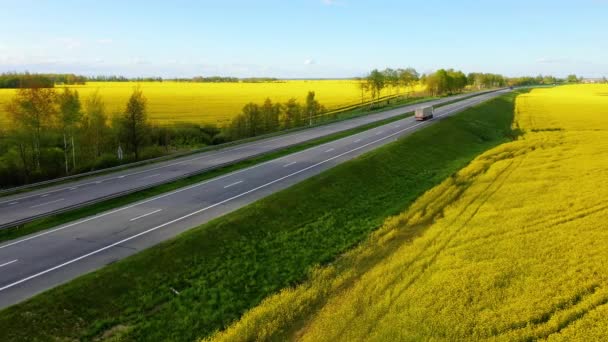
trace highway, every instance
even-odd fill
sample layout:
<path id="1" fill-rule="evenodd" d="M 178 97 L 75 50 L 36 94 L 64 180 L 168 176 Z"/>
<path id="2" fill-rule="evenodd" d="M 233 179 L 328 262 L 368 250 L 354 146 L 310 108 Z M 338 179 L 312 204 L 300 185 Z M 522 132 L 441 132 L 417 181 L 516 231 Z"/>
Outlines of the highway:
<path id="1" fill-rule="evenodd" d="M 418 122 L 410 117 L 244 169 L 148 199 L 16 240 L 0 244 L 0 309 L 15 304 L 36 294 L 140 251 L 219 216 L 223 215 L 320 173 L 337 165 L 404 136 L 464 109 L 509 91 L 502 90 L 498 92 L 481 95 L 437 108 L 433 120 Z M 143 172 L 124 177 L 137 184 L 138 180 L 168 177 L 182 168 L 188 168 L 192 165 L 202 166 L 201 159 L 192 160 L 161 169 L 144 171 L 129 170 L 124 173 Z M 81 191 L 61 190 L 62 196 L 67 200 L 71 193 L 80 198 L 88 193 L 85 186 Z M 29 206 L 36 205 L 37 201 L 52 201 L 52 193 L 45 199 L 30 199 Z M 267 141 L 258 143 L 248 151 L 268 145 Z M 407 107 L 392 112 L 396 115 L 408 111 Z M 226 154 L 217 153 L 215 158 L 226 158 Z M 92 184 L 87 189 L 103 189 Z M 385 117 L 391 114 L 382 113 Z M 150 174 L 161 174 L 154 177 Z"/>
<path id="2" fill-rule="evenodd" d="M 35 219 L 134 192 L 219 167 L 319 138 L 413 111 L 418 105 L 410 105 L 391 110 L 325 125 L 250 142 L 213 151 L 209 151 L 138 167 L 64 183 L 10 196 L 0 197 L 0 229 L 28 222 Z M 426 102 L 432 106 L 472 95 L 466 94 Z"/>

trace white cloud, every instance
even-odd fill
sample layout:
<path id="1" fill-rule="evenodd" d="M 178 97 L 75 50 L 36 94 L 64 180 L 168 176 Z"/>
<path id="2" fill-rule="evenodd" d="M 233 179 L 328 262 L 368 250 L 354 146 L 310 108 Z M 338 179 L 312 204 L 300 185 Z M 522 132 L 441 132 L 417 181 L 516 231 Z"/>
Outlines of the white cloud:
<path id="1" fill-rule="evenodd" d="M 309 58 L 309 59 L 304 60 L 304 65 L 312 65 L 316 64 L 316 61 L 313 59 Z"/>

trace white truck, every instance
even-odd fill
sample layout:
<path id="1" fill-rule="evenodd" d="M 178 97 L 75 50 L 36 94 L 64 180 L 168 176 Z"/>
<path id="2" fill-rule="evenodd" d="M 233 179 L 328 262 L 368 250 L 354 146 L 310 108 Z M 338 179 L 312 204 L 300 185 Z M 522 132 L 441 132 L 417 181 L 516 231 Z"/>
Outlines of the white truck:
<path id="1" fill-rule="evenodd" d="M 420 107 L 415 110 L 415 119 L 418 121 L 423 121 L 429 119 L 433 117 L 434 110 L 432 106 L 428 106 L 424 107 Z"/>

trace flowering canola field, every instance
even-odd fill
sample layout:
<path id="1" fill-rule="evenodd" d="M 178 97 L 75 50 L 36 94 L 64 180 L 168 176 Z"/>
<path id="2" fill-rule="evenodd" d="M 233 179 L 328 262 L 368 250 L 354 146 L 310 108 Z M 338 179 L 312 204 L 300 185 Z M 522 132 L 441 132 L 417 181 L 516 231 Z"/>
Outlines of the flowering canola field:
<path id="1" fill-rule="evenodd" d="M 216 341 L 277 340 L 293 339 L 304 341 L 491 340 L 503 341 L 545 339 L 556 341 L 579 341 L 604 340 L 608 333 L 608 103 L 608 85 L 573 85 L 533 90 L 517 98 L 514 126 L 524 133 L 518 140 L 501 145 L 481 155 L 465 168 L 419 198 L 406 212 L 390 219 L 365 242 L 330 265 L 313 270 L 309 281 L 267 299 L 226 330 L 208 338 Z M 407 230 L 425 227 L 421 235 L 412 239 Z"/>
<path id="2" fill-rule="evenodd" d="M 331 109 L 361 102 L 361 92 L 358 81 L 352 80 L 287 80 L 289 81 L 254 83 L 207 83 L 171 82 L 89 82 L 85 85 L 69 86 L 78 90 L 81 100 L 97 90 L 105 102 L 109 116 L 124 111 L 125 105 L 135 86 L 139 85 L 148 100 L 148 117 L 156 123 L 186 122 L 223 124 L 239 113 L 244 105 L 250 102 L 262 103 L 267 97 L 274 101 L 284 102 L 293 97 L 304 103 L 308 91 L 315 91 L 316 97 L 326 108 Z M 8 122 L 5 107 L 15 93 L 15 89 L 0 89 L 0 124 Z M 371 95 L 368 93 L 364 95 L 364 101 L 369 101 Z M 407 89 L 402 87 L 399 91 L 403 92 Z M 388 90 L 384 90 L 383 95 L 388 94 Z M 61 85 L 56 90 L 61 91 Z M 416 90 L 423 90 L 420 86 Z"/>

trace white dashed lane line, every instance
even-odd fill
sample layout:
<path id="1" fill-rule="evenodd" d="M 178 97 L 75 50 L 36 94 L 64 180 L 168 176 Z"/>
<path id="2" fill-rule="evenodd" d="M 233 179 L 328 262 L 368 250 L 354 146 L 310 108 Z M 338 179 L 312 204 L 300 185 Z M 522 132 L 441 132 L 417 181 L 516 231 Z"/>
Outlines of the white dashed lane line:
<path id="1" fill-rule="evenodd" d="M 0 268 L 1 267 L 7 266 L 14 263 L 18 261 L 18 259 L 16 259 L 2 264 L 0 264 Z"/>
<path id="2" fill-rule="evenodd" d="M 29 207 L 31 208 L 35 208 L 50 204 L 56 203 L 65 200 L 63 198 L 56 200 L 52 201 L 39 204 L 32 206 Z"/>
<path id="3" fill-rule="evenodd" d="M 224 188 L 228 188 L 238 184 L 243 183 L 243 181 L 241 180 L 227 185 L 225 186 L 224 187 Z"/>
<path id="4" fill-rule="evenodd" d="M 161 209 L 157 209 L 157 210 L 141 215 L 131 219 L 128 221 L 134 221 L 142 218 L 159 212 L 163 210 Z"/>

